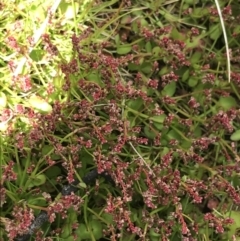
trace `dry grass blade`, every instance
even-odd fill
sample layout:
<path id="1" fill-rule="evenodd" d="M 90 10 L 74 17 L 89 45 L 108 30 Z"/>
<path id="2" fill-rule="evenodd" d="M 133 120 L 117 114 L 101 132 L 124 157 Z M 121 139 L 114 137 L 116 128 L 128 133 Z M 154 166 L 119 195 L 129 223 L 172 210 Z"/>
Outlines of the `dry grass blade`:
<path id="1" fill-rule="evenodd" d="M 230 52 L 228 44 L 228 40 L 226 32 L 226 30 L 223 18 L 221 11 L 221 10 L 218 0 L 215 0 L 215 2 L 217 9 L 220 20 L 221 25 L 223 32 L 224 39 L 226 48 L 227 61 L 227 65 L 228 79 L 229 83 L 230 81 L 231 70 L 230 63 L 230 54 L 229 54 Z"/>

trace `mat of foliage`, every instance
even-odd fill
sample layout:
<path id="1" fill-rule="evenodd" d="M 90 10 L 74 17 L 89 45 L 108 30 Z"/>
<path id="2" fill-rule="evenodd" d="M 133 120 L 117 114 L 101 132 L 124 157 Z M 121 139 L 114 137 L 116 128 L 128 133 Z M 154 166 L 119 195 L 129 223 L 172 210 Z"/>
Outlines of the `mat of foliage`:
<path id="1" fill-rule="evenodd" d="M 42 210 L 47 211 L 50 222 L 42 226 L 33 236 L 32 240 L 119 240 L 123 241 L 140 240 L 162 241 L 195 240 L 239 240 L 240 216 L 238 209 L 240 203 L 239 184 L 240 163 L 239 152 L 240 128 L 239 89 L 240 85 L 239 50 L 240 31 L 239 22 L 239 3 L 235 1 L 219 1 L 227 32 L 231 63 L 231 82 L 227 81 L 226 49 L 218 13 L 214 1 L 122 1 L 112 0 L 108 1 L 89 1 L 81 13 L 81 4 L 74 3 L 74 29 L 67 28 L 68 20 L 62 19 L 73 5 L 67 1 L 60 4 L 57 14 L 52 16 L 47 28 L 40 41 L 33 49 L 21 74 L 13 75 L 18 62 L 10 61 L 12 56 L 27 56 L 26 49 L 31 45 L 31 41 L 20 44 L 28 38 L 17 39 L 18 28 L 7 31 L 5 18 L 1 19 L 1 37 L 6 39 L 0 44 L 9 57 L 1 58 L 2 71 L 0 84 L 1 120 L 0 156 L 1 162 L 1 220 L 0 233 L 2 240 L 12 240 L 18 235 L 26 233 L 33 220 Z M 100 177 L 92 186 L 86 186 L 81 178 L 96 167 L 99 173 L 108 172 L 116 185 L 109 184 Z M 63 185 L 79 180 L 79 191 L 68 196 L 59 195 Z M 24 9 L 20 10 L 13 21 L 24 18 Z M 0 8 L 5 17 L 14 9 Z M 68 48 L 70 52 L 61 51 Z"/>

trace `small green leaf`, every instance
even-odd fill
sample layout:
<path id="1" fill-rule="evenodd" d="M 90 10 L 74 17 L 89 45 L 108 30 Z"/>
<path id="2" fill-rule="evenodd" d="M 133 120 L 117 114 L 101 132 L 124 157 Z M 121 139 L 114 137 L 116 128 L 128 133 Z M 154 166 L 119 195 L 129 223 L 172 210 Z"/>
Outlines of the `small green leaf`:
<path id="1" fill-rule="evenodd" d="M 236 235 L 236 240 L 239 241 L 240 239 L 239 240 L 240 234 L 239 236 L 238 231 L 240 227 L 240 212 L 238 211 L 231 211 L 229 212 L 228 212 L 224 215 L 226 218 L 230 218 L 229 217 L 233 219 L 234 220 L 233 224 L 231 224 L 228 226 L 229 230 L 227 233 L 229 240 L 232 239 L 233 234 L 234 235 Z"/>
<path id="2" fill-rule="evenodd" d="M 235 131 L 231 136 L 230 139 L 233 141 L 239 141 L 240 139 L 240 130 Z"/>
<path id="3" fill-rule="evenodd" d="M 75 241 L 76 240 L 74 236 L 75 235 L 71 235 L 64 240 L 66 241 Z M 78 240 L 80 241 L 80 239 Z"/>
<path id="4" fill-rule="evenodd" d="M 149 235 L 150 233 L 150 237 L 154 238 L 158 237 L 158 239 L 161 235 L 160 234 L 155 232 L 153 228 L 151 228 L 150 231 Z"/>
<path id="5" fill-rule="evenodd" d="M 202 130 L 200 126 L 196 126 L 194 129 L 193 134 L 195 138 L 203 136 L 202 135 Z"/>
<path id="6" fill-rule="evenodd" d="M 188 81 L 188 85 L 191 87 L 195 87 L 198 83 L 198 78 L 190 77 Z"/>
<path id="7" fill-rule="evenodd" d="M 43 185 L 46 181 L 46 176 L 44 174 L 40 174 L 34 177 L 32 182 L 34 186 L 38 186 Z"/>
<path id="8" fill-rule="evenodd" d="M 185 38 L 183 34 L 180 33 L 177 29 L 178 28 L 173 28 L 170 35 L 174 40 L 180 40 L 184 41 Z"/>
<path id="9" fill-rule="evenodd" d="M 144 132 L 147 138 L 152 139 L 154 139 L 157 135 L 156 131 L 155 133 L 151 128 L 148 127 L 150 126 L 145 126 L 144 128 Z"/>
<path id="10" fill-rule="evenodd" d="M 50 179 L 54 178 L 60 175 L 61 174 L 61 170 L 60 167 L 56 166 L 53 166 L 49 168 L 45 173 L 46 176 Z"/>
<path id="11" fill-rule="evenodd" d="M 104 213 L 103 212 L 102 217 L 108 224 L 113 224 L 113 215 L 108 213 Z"/>
<path id="12" fill-rule="evenodd" d="M 152 64 L 148 62 L 144 62 L 141 66 L 140 69 L 143 73 L 148 74 L 152 72 Z"/>
<path id="13" fill-rule="evenodd" d="M 120 35 L 118 34 L 116 35 L 115 36 L 115 42 L 117 46 L 120 44 Z"/>
<path id="14" fill-rule="evenodd" d="M 44 197 L 32 197 L 28 198 L 27 202 L 29 205 L 33 205 L 44 206 L 47 204 L 46 199 L 45 201 Z"/>
<path id="15" fill-rule="evenodd" d="M 161 48 L 158 46 L 154 47 L 152 50 L 152 54 L 157 57 L 157 55 L 158 57 L 161 51 Z"/>
<path id="16" fill-rule="evenodd" d="M 162 95 L 164 96 L 168 96 L 171 97 L 175 94 L 176 88 L 176 82 L 174 81 L 166 85 L 162 91 Z"/>
<path id="17" fill-rule="evenodd" d="M 140 109 L 143 105 L 143 100 L 139 98 L 140 99 L 132 100 L 128 101 L 127 106 L 134 110 L 140 110 Z"/>
<path id="18" fill-rule="evenodd" d="M 42 152 L 41 150 L 43 156 L 44 155 L 48 155 L 51 151 L 52 153 L 53 147 L 54 146 L 49 145 L 45 145 L 41 148 Z"/>
<path id="19" fill-rule="evenodd" d="M 81 223 L 80 224 L 78 228 L 77 228 L 75 232 L 78 237 L 81 237 L 81 239 L 90 239 L 91 237 L 91 235 L 88 230 L 85 224 Z"/>
<path id="20" fill-rule="evenodd" d="M 31 107 L 41 112 L 46 113 L 50 113 L 52 111 L 52 107 L 48 102 L 41 98 L 42 97 L 37 96 L 33 95 L 35 96 L 31 96 L 29 100 L 29 103 Z"/>
<path id="21" fill-rule="evenodd" d="M 131 71 L 134 71 L 139 70 L 140 66 L 139 68 L 139 65 L 133 63 L 129 63 L 128 65 L 128 69 Z"/>
<path id="22" fill-rule="evenodd" d="M 132 50 L 132 46 L 130 45 L 119 45 L 117 48 L 117 53 L 121 55 L 127 54 L 128 53 Z"/>
<path id="23" fill-rule="evenodd" d="M 163 124 L 158 123 L 154 122 L 153 124 L 156 129 L 160 131 L 163 129 Z"/>
<path id="24" fill-rule="evenodd" d="M 45 53 L 43 50 L 40 50 L 36 49 L 38 50 L 34 50 L 29 54 L 31 55 L 29 55 L 32 60 L 36 62 L 41 61 Z"/>
<path id="25" fill-rule="evenodd" d="M 163 150 L 161 152 L 161 157 L 162 157 L 167 154 L 169 153 L 169 148 L 165 147 L 163 147 Z"/>
<path id="26" fill-rule="evenodd" d="M 212 25 L 209 30 L 210 34 L 210 38 L 215 41 L 216 40 L 220 37 L 222 33 L 222 29 L 220 25 L 221 24 L 215 24 L 217 25 Z"/>
<path id="27" fill-rule="evenodd" d="M 191 15 L 195 18 L 201 18 L 208 14 L 208 9 L 206 8 L 199 7 L 195 7 L 194 6 L 193 11 Z"/>
<path id="28" fill-rule="evenodd" d="M 165 66 L 162 68 L 161 69 L 158 74 L 160 76 L 162 76 L 169 73 L 170 72 L 169 67 Z"/>
<path id="29" fill-rule="evenodd" d="M 102 84 L 101 78 L 99 73 L 96 72 L 92 72 L 88 74 L 86 78 L 88 80 L 98 84 Z"/>
<path id="30" fill-rule="evenodd" d="M 152 46 L 150 42 L 147 42 L 145 46 L 147 53 L 151 53 L 152 51 Z"/>
<path id="31" fill-rule="evenodd" d="M 191 64 L 195 64 L 198 63 L 202 56 L 202 52 L 198 51 L 194 52 L 195 53 L 191 56 L 190 60 Z"/>
<path id="32" fill-rule="evenodd" d="M 161 123 L 161 125 L 164 121 L 166 117 L 166 115 L 164 114 L 160 115 L 151 117 L 151 120 L 157 123 Z"/>
<path id="33" fill-rule="evenodd" d="M 161 114 L 163 115 L 155 116 L 151 117 L 151 120 L 153 120 L 153 124 L 156 129 L 158 130 L 162 130 L 163 126 L 163 123 L 166 117 L 166 116 L 165 114 Z"/>
<path id="34" fill-rule="evenodd" d="M 95 239 L 98 240 L 103 237 L 103 231 L 102 233 L 103 228 L 101 222 L 95 219 L 92 219 L 89 223 L 90 228 L 93 234 Z"/>
<path id="35" fill-rule="evenodd" d="M 66 224 L 62 227 L 62 231 L 60 235 L 60 237 L 64 239 L 70 236 L 70 235 L 72 231 L 72 227 L 71 226 L 73 225 L 66 223 L 68 224 Z"/>
<path id="36" fill-rule="evenodd" d="M 189 69 L 187 69 L 182 76 L 182 81 L 186 81 L 189 77 Z"/>
<path id="37" fill-rule="evenodd" d="M 184 149 L 189 149 L 191 147 L 192 143 L 192 142 L 185 140 L 183 142 L 182 140 L 181 147 Z"/>
<path id="38" fill-rule="evenodd" d="M 167 135 L 167 136 L 170 140 L 174 140 L 172 139 L 180 141 L 181 139 L 181 135 L 180 137 L 179 133 L 174 130 L 170 130 Z"/>
<path id="39" fill-rule="evenodd" d="M 73 19 L 76 14 L 79 10 L 79 3 L 75 2 L 74 5 L 70 2 L 69 4 L 67 1 L 61 1 L 61 2 L 59 6 L 59 10 L 60 9 L 62 15 L 64 15 L 64 18 L 67 19 Z M 75 9 L 75 14 L 74 12 Z"/>
<path id="40" fill-rule="evenodd" d="M 78 214 L 77 213 L 73 208 L 72 206 L 68 211 L 68 217 L 67 218 L 68 222 L 72 224 L 76 222 L 78 218 Z"/>
<path id="41" fill-rule="evenodd" d="M 86 189 L 87 187 L 86 183 L 81 182 L 77 185 L 80 187 Z"/>
<path id="42" fill-rule="evenodd" d="M 144 27 L 149 26 L 149 24 L 147 20 L 143 17 L 141 18 L 137 19 L 139 20 L 140 19 L 140 22 L 141 26 L 146 26 Z"/>
<path id="43" fill-rule="evenodd" d="M 123 17 L 120 22 L 122 24 L 127 24 L 131 23 L 131 21 L 132 19 L 130 15 L 127 15 Z"/>
<path id="44" fill-rule="evenodd" d="M 226 96 L 228 97 L 220 97 L 218 104 L 220 106 L 226 111 L 232 108 L 237 106 L 236 100 L 232 97 L 230 96 Z"/>

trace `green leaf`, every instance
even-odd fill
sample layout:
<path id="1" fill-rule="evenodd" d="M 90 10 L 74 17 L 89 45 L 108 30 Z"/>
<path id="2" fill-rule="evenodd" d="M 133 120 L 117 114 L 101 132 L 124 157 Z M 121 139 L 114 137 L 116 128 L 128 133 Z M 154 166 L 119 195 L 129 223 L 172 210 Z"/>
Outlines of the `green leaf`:
<path id="1" fill-rule="evenodd" d="M 132 50 L 132 46 L 130 45 L 119 45 L 117 48 L 117 53 L 121 55 L 124 55 L 128 53 Z"/>
<path id="2" fill-rule="evenodd" d="M 152 64 L 148 62 L 144 62 L 141 66 L 140 69 L 143 73 L 148 74 L 152 72 Z"/>
<path id="3" fill-rule="evenodd" d="M 94 72 L 94 71 L 90 73 L 89 73 L 86 78 L 87 80 L 91 81 L 100 85 L 102 85 L 102 83 L 100 75 L 98 72 Z"/>
<path id="4" fill-rule="evenodd" d="M 167 136 L 170 140 L 174 140 L 172 139 L 180 141 L 181 139 L 181 135 L 180 137 L 179 133 L 174 130 L 170 130 L 167 135 Z"/>
<path id="5" fill-rule="evenodd" d="M 173 28 L 170 35 L 174 40 L 180 40 L 184 41 L 185 38 L 183 34 L 180 33 L 177 29 L 178 28 Z"/>
<path id="6" fill-rule="evenodd" d="M 163 115 L 154 116 L 150 118 L 153 122 L 160 123 L 162 124 L 164 121 L 166 117 L 166 115 L 165 114 L 161 114 Z"/>
<path id="7" fill-rule="evenodd" d="M 147 52 L 147 53 L 151 53 L 152 51 L 152 46 L 150 42 L 147 42 L 145 46 L 145 48 Z"/>
<path id="8" fill-rule="evenodd" d="M 91 237 L 91 236 L 85 224 L 81 223 L 80 224 L 78 228 L 77 228 L 75 232 L 78 237 L 81 237 L 81 239 L 90 239 Z"/>
<path id="9" fill-rule="evenodd" d="M 60 237 L 64 239 L 70 236 L 70 235 L 72 231 L 72 227 L 71 226 L 73 225 L 66 223 L 68 224 L 66 224 L 62 227 L 62 231 L 60 235 Z"/>
<path id="10" fill-rule="evenodd" d="M 162 95 L 164 96 L 168 96 L 171 97 L 175 94 L 176 88 L 176 82 L 174 81 L 166 85 L 162 91 Z"/>
<path id="11" fill-rule="evenodd" d="M 195 64 L 198 63 L 202 56 L 202 52 L 198 51 L 194 52 L 195 53 L 191 56 L 190 60 L 191 64 Z"/>
<path id="12" fill-rule="evenodd" d="M 115 42 L 117 46 L 120 45 L 120 35 L 118 33 L 115 37 Z"/>
<path id="13" fill-rule="evenodd" d="M 135 100 L 132 100 L 128 101 L 127 106 L 134 110 L 140 110 L 140 109 L 143 105 L 143 100 L 139 98 Z"/>
<path id="14" fill-rule="evenodd" d="M 31 107 L 40 112 L 46 113 L 50 113 L 52 110 L 52 106 L 46 101 L 40 97 L 35 95 L 33 96 L 31 96 L 29 100 L 29 103 Z"/>
<path id="15" fill-rule="evenodd" d="M 42 148 L 42 155 L 48 155 L 50 151 L 51 152 L 53 150 L 53 146 L 49 145 L 44 145 Z"/>
<path id="16" fill-rule="evenodd" d="M 77 185 L 81 188 L 82 188 L 86 189 L 87 187 L 86 183 L 82 182 L 81 182 Z"/>
<path id="17" fill-rule="evenodd" d="M 188 81 L 188 85 L 191 87 L 195 87 L 198 83 L 199 79 L 198 81 L 198 78 L 192 77 L 190 77 Z"/>
<path id="18" fill-rule="evenodd" d="M 154 47 L 152 50 L 152 54 L 157 57 L 158 57 L 161 51 L 161 48 L 158 46 Z"/>
<path id="19" fill-rule="evenodd" d="M 127 24 L 131 23 L 132 19 L 133 18 L 129 15 L 124 16 L 121 20 L 120 23 L 125 25 L 126 24 Z"/>
<path id="20" fill-rule="evenodd" d="M 74 236 L 72 235 L 71 235 L 64 240 L 66 241 L 75 241 L 76 240 Z M 80 239 L 78 240 L 80 241 Z"/>
<path id="21" fill-rule="evenodd" d="M 150 241 L 159 241 L 159 237 L 156 237 L 150 236 Z"/>
<path id="22" fill-rule="evenodd" d="M 47 10 L 46 12 L 45 7 L 48 7 L 44 4 L 41 4 L 37 2 L 39 1 L 34 1 L 36 2 L 36 6 L 35 4 L 31 6 L 30 11 L 28 11 L 29 16 L 32 20 L 33 19 L 37 16 L 39 20 L 38 21 L 40 22 L 46 18 Z M 26 7 L 25 5 L 24 9 Z"/>
<path id="23" fill-rule="evenodd" d="M 189 77 L 190 73 L 189 74 L 189 69 L 187 69 L 182 76 L 182 81 L 186 81 Z"/>
<path id="24" fill-rule="evenodd" d="M 240 227 L 240 212 L 238 211 L 232 211 L 228 212 L 224 215 L 226 219 L 227 218 L 229 217 L 231 218 L 235 221 L 233 222 L 235 223 L 228 225 L 229 231 L 227 233 L 229 240 L 233 238 L 231 237 L 235 234 L 237 239 L 235 240 L 239 241 L 240 239 L 239 240 L 240 234 L 239 236 L 238 231 Z"/>
<path id="25" fill-rule="evenodd" d="M 237 106 L 236 100 L 232 97 L 230 96 L 226 96 L 228 97 L 220 97 L 218 104 L 218 106 L 220 106 L 226 111 L 232 108 Z"/>
<path id="26" fill-rule="evenodd" d="M 128 69 L 131 71 L 134 71 L 139 70 L 140 66 L 139 68 L 139 65 L 133 63 L 129 63 L 128 65 Z"/>
<path id="27" fill-rule="evenodd" d="M 194 129 L 193 134 L 195 138 L 203 136 L 202 135 L 202 130 L 200 126 L 196 126 Z"/>
<path id="28" fill-rule="evenodd" d="M 128 119 L 130 123 L 130 127 L 132 128 L 136 126 L 136 117 L 128 117 Z"/>
<path id="29" fill-rule="evenodd" d="M 103 212 L 102 217 L 108 224 L 113 224 L 113 215 L 108 213 L 104 213 Z"/>
<path id="30" fill-rule="evenodd" d="M 150 126 L 145 126 L 144 128 L 144 132 L 147 138 L 152 139 L 153 139 L 157 136 L 157 132 L 155 132 L 150 128 L 148 127 Z"/>
<path id="31" fill-rule="evenodd" d="M 194 7 L 191 16 L 196 19 L 197 18 L 201 18 L 208 14 L 209 14 L 208 11 L 208 9 L 206 8 L 198 7 Z"/>
<path id="32" fill-rule="evenodd" d="M 240 139 L 240 130 L 235 131 L 231 136 L 230 139 L 233 141 L 239 141 Z"/>
<path id="33" fill-rule="evenodd" d="M 162 67 L 158 74 L 158 75 L 162 76 L 169 73 L 170 72 L 169 67 L 165 66 L 163 67 Z"/>
<path id="34" fill-rule="evenodd" d="M 45 206 L 47 204 L 46 200 L 42 197 L 31 197 L 27 199 L 27 203 L 30 205 L 32 205 Z"/>
<path id="35" fill-rule="evenodd" d="M 210 38 L 215 41 L 216 40 L 220 37 L 222 33 L 222 29 L 220 25 L 221 24 L 217 24 L 215 25 L 211 25 L 209 30 L 210 34 Z"/>
<path id="36" fill-rule="evenodd" d="M 34 50 L 29 54 L 31 55 L 29 55 L 32 60 L 36 62 L 41 61 L 45 53 L 43 50 Z"/>
<path id="37" fill-rule="evenodd" d="M 60 10 L 62 15 L 64 15 L 64 18 L 67 19 L 73 19 L 74 17 L 77 13 L 79 9 L 79 3 L 75 2 L 74 3 L 75 4 L 73 7 L 73 3 L 65 1 L 61 1 L 60 6 L 59 4 L 59 8 Z M 75 14 L 74 12 L 75 9 Z"/>
<path id="38" fill-rule="evenodd" d="M 157 238 L 158 236 L 158 239 L 161 235 L 160 234 L 155 232 L 153 228 L 151 228 L 150 230 L 150 234 L 149 232 L 151 238 Z"/>
<path id="39" fill-rule="evenodd" d="M 50 179 L 54 178 L 60 175 L 61 173 L 61 169 L 57 166 L 52 166 L 52 167 L 48 169 L 45 173 L 46 176 Z"/>
<path id="40" fill-rule="evenodd" d="M 101 222 L 95 219 L 92 219 L 89 223 L 90 228 L 93 234 L 95 239 L 98 240 L 103 237 L 103 231 L 102 233 L 103 228 Z"/>
<path id="41" fill-rule="evenodd" d="M 68 217 L 67 218 L 68 222 L 72 224 L 76 222 L 78 218 L 78 214 L 77 213 L 73 208 L 72 206 L 68 211 Z"/>
<path id="42" fill-rule="evenodd" d="M 145 27 L 148 26 L 149 26 L 149 25 L 148 21 L 144 18 L 140 18 L 140 23 L 142 27 L 145 26 Z"/>
<path id="43" fill-rule="evenodd" d="M 163 127 L 163 123 L 166 117 L 166 116 L 165 114 L 161 114 L 163 115 L 155 116 L 151 117 L 151 120 L 153 120 L 153 124 L 156 129 L 161 131 Z"/>
<path id="44" fill-rule="evenodd" d="M 40 174 L 36 176 L 33 178 L 32 184 L 35 186 L 38 186 L 43 185 L 46 181 L 46 176 L 44 174 Z"/>
<path id="45" fill-rule="evenodd" d="M 192 143 L 192 142 L 185 140 L 183 142 L 182 140 L 181 147 L 184 149 L 189 149 L 191 147 Z"/>

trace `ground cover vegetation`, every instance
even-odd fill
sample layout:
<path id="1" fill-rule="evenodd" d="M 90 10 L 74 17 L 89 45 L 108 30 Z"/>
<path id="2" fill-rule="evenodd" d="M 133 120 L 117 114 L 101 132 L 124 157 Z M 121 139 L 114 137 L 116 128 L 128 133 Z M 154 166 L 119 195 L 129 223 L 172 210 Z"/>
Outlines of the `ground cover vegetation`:
<path id="1" fill-rule="evenodd" d="M 0 69 L 0 157 L 1 165 L 0 202 L 1 208 L 0 240 L 16 240 L 22 235 L 27 234 L 33 221 L 44 210 L 49 219 L 33 232 L 31 240 L 114 240 L 129 241 L 134 240 L 169 241 L 190 240 L 215 241 L 239 240 L 240 216 L 238 209 L 240 203 L 239 184 L 240 160 L 239 156 L 240 124 L 239 94 L 240 80 L 240 50 L 239 1 L 218 0 L 225 29 L 221 23 L 216 2 L 208 0 L 143 0 L 51 1 L 3 0 L 0 4 Z M 76 183 L 77 189 L 69 195 L 61 195 L 62 188 L 70 183 Z M 86 175 L 95 171 L 102 174 L 91 183 L 86 182 Z"/>

